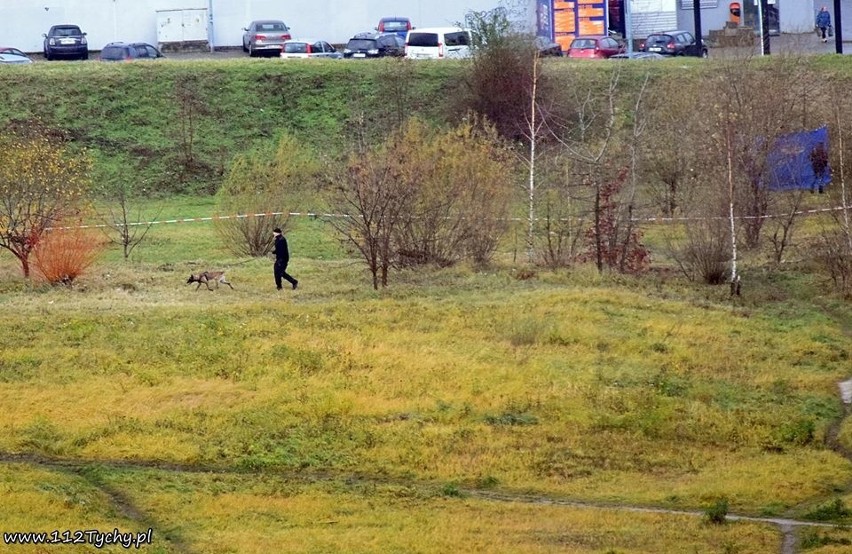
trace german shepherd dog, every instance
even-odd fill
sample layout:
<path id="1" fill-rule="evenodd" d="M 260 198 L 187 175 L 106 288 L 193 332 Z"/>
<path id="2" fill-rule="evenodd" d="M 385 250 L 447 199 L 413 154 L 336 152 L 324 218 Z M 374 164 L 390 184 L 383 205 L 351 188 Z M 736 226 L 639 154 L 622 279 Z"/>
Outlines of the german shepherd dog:
<path id="1" fill-rule="evenodd" d="M 215 288 L 218 289 L 220 283 L 228 285 L 233 290 L 233 286 L 226 280 L 224 272 L 220 271 L 206 271 L 199 274 L 191 274 L 186 283 L 190 284 L 194 282 L 198 283 L 196 290 L 197 292 L 202 284 L 206 285 L 208 290 L 215 290 L 211 287 L 211 283 L 215 283 Z"/>

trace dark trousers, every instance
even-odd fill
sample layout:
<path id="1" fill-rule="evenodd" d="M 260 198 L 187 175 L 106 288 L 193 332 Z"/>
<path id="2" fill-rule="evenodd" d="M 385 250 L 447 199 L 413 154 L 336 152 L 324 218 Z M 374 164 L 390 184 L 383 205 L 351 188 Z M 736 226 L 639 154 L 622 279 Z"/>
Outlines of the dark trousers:
<path id="1" fill-rule="evenodd" d="M 828 28 L 826 27 L 819 27 L 821 34 L 821 38 L 823 39 L 827 39 L 827 34 Z"/>
<path id="2" fill-rule="evenodd" d="M 298 281 L 286 272 L 287 262 L 276 261 L 274 265 L 274 276 L 277 289 L 282 289 L 282 278 L 287 281 L 292 285 L 295 285 Z"/>

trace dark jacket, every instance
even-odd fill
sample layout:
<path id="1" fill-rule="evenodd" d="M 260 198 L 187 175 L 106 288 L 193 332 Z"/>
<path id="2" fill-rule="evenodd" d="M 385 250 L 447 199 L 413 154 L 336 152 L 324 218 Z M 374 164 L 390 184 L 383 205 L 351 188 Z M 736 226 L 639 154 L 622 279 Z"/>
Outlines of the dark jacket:
<path id="1" fill-rule="evenodd" d="M 829 27 L 831 23 L 830 15 L 828 11 L 819 11 L 816 17 L 816 25 L 820 28 L 825 28 Z"/>
<path id="2" fill-rule="evenodd" d="M 287 242 L 283 235 L 278 235 L 275 237 L 274 250 L 276 263 L 282 263 L 286 265 L 289 261 L 289 252 Z"/>

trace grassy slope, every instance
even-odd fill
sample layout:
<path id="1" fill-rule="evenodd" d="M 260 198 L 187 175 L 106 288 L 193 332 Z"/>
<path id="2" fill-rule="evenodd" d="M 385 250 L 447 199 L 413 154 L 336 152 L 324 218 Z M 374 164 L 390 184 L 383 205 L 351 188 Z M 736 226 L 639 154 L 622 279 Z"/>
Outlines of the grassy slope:
<path id="1" fill-rule="evenodd" d="M 372 64 L 351 64 L 325 60 L 306 64 L 289 64 L 267 59 L 252 60 L 234 59 L 214 62 L 170 61 L 154 64 L 36 64 L 27 68 L 9 68 L 0 75 L 0 87 L 7 99 L 0 107 L 0 124 L 38 120 L 91 151 L 100 169 L 124 179 L 131 179 L 150 190 L 171 191 L 183 189 L 214 190 L 232 155 L 252 149 L 286 129 L 323 151 L 346 143 L 345 125 L 354 112 L 363 112 L 367 124 L 387 129 L 388 82 L 406 83 L 407 113 L 421 113 L 430 118 L 440 118 L 446 107 L 441 87 L 460 67 L 456 64 L 405 66 L 390 59 Z M 185 163 L 182 148 L 191 140 L 194 166 Z"/>
<path id="2" fill-rule="evenodd" d="M 516 281 L 508 258 L 487 272 L 464 269 L 403 274 L 387 292 L 373 293 L 364 270 L 345 256 L 321 222 L 303 220 L 290 235 L 300 290 L 280 295 L 272 291 L 270 262 L 237 260 L 221 249 L 210 223 L 159 226 L 126 265 L 112 249 L 74 291 L 34 288 L 20 280 L 9 256 L 0 254 L 0 451 L 78 461 L 68 466 L 19 463 L 2 465 L 4 530 L 63 528 L 155 530 L 157 552 L 224 552 L 323 551 L 685 552 L 763 552 L 777 550 L 781 538 L 773 528 L 746 523 L 714 528 L 696 518 L 490 501 L 458 493 L 468 489 L 700 510 L 724 496 L 738 513 L 801 516 L 838 497 L 851 504 L 852 465 L 821 442 L 841 412 L 835 384 L 849 372 L 848 304 L 818 297 L 816 285 L 797 275 L 753 276 L 744 302 L 730 304 L 723 289 L 692 288 L 675 280 L 613 282 L 581 271 Z M 49 65 L 14 77 L 38 92 L 46 81 L 65 83 L 76 71 L 92 72 L 78 99 L 113 90 L 115 103 L 144 86 L 149 104 L 126 112 L 89 98 L 86 119 L 36 93 L 17 116 L 54 117 L 93 144 L 115 145 L 122 131 L 136 143 L 167 154 L 170 128 L 156 114 L 169 111 L 168 85 L 149 78 L 151 66 Z M 340 118 L 311 111 L 288 112 L 279 91 L 263 98 L 244 94 L 252 83 L 262 87 L 291 70 L 264 60 L 161 66 L 166 75 L 217 74 L 217 94 L 247 103 L 202 135 L 213 153 L 217 131 L 226 144 L 246 144 L 257 136 L 260 107 L 322 141 L 320 128 L 339 141 Z M 206 267 L 226 267 L 237 291 L 195 292 L 183 284 L 187 273 Z M 159 219 L 211 215 L 212 200 L 187 197 L 166 202 Z M 204 469 L 198 472 L 123 466 L 124 462 Z M 289 76 L 286 83 L 305 87 L 302 76 Z M 323 96 L 347 103 L 340 91 Z"/>

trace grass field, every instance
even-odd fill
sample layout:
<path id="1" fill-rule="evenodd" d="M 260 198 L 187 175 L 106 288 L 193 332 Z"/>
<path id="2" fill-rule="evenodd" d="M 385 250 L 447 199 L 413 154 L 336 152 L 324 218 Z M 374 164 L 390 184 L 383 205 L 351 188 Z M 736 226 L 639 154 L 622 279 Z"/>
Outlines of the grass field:
<path id="1" fill-rule="evenodd" d="M 837 385 L 852 374 L 852 309 L 804 256 L 825 219 L 805 218 L 783 263 L 771 265 L 767 251 L 742 252 L 743 297 L 683 279 L 666 256 L 666 238 L 681 231 L 675 225 L 641 225 L 652 255 L 652 270 L 640 276 L 603 275 L 582 264 L 555 272 L 525 265 L 523 223 L 510 231 L 490 267 L 425 268 L 394 273 L 388 288 L 374 291 L 368 273 L 321 218 L 294 216 L 288 236 L 298 290 L 274 291 L 271 259 L 239 259 L 224 248 L 213 221 L 166 223 L 217 214 L 216 191 L 234 154 L 270 147 L 283 129 L 330 158 L 346 153 L 361 121 L 379 138 L 394 124 L 388 99 L 409 102 L 412 112 L 437 125 L 459 119 L 445 92 L 463 75 L 459 64 L 277 64 L 269 60 L 231 60 L 206 63 L 120 64 L 42 64 L 0 72 L 8 100 L 0 109 L 0 121 L 8 128 L 42 124 L 93 156 L 95 186 L 129 182 L 161 199 L 145 201 L 141 218 L 160 221 L 126 262 L 114 245 L 70 289 L 24 280 L 13 257 L 0 251 L 0 518 L 4 532 L 84 530 L 152 532 L 151 553 L 359 552 L 788 553 L 792 536 L 798 550 L 823 554 L 847 552 L 852 536 L 852 428 Z M 700 61 L 668 60 L 648 69 L 655 79 L 701 78 Z M 186 276 L 208 269 L 224 269 L 236 289 L 196 290 Z M 581 76 L 605 83 L 608 75 L 564 60 L 546 70 L 566 84 Z M 642 83 L 646 66 L 625 65 L 624 81 Z M 838 61 L 825 56 L 812 66 L 844 76 Z M 56 547 L 5 545 L 0 551 L 42 553 Z M 828 194 L 807 196 L 803 209 L 826 207 Z M 748 518 L 712 524 L 724 512 Z M 92 546 L 65 545 L 64 552 L 92 552 Z M 659 214 L 645 201 L 639 218 Z M 269 209 L 308 210 L 304 204 Z M 779 517 L 798 520 L 788 530 Z M 57 98 L 56 88 L 76 91 Z"/>
<path id="2" fill-rule="evenodd" d="M 726 288 L 699 287 L 673 277 L 613 278 L 582 268 L 518 279 L 508 251 L 487 271 L 466 267 L 401 273 L 387 290 L 372 291 L 365 268 L 346 255 L 322 221 L 299 218 L 290 236 L 299 291 L 274 291 L 270 260 L 237 260 L 221 248 L 212 223 L 160 224 L 127 263 L 111 249 L 73 289 L 44 287 L 21 279 L 10 255 L 0 254 L 0 391 L 4 531 L 67 529 L 154 531 L 153 552 L 775 552 L 782 536 L 774 526 L 751 521 L 712 526 L 695 515 L 627 512 L 618 507 L 643 506 L 701 512 L 724 500 L 734 514 L 847 522 L 852 462 L 825 444 L 844 415 L 836 383 L 849 377 L 851 347 L 849 302 L 820 293 L 819 283 L 795 273 L 753 276 L 747 297 L 731 302 Z M 189 272 L 224 267 L 237 290 L 197 291 L 184 284 Z M 211 199 L 176 198 L 158 212 L 161 219 L 210 215 Z M 848 531 L 820 529 L 799 536 L 817 552 L 834 552 L 852 537 Z M 572 500 L 597 506 L 562 505 L 544 501 Z M 848 449 L 852 444 L 844 427 L 838 438 Z"/>

